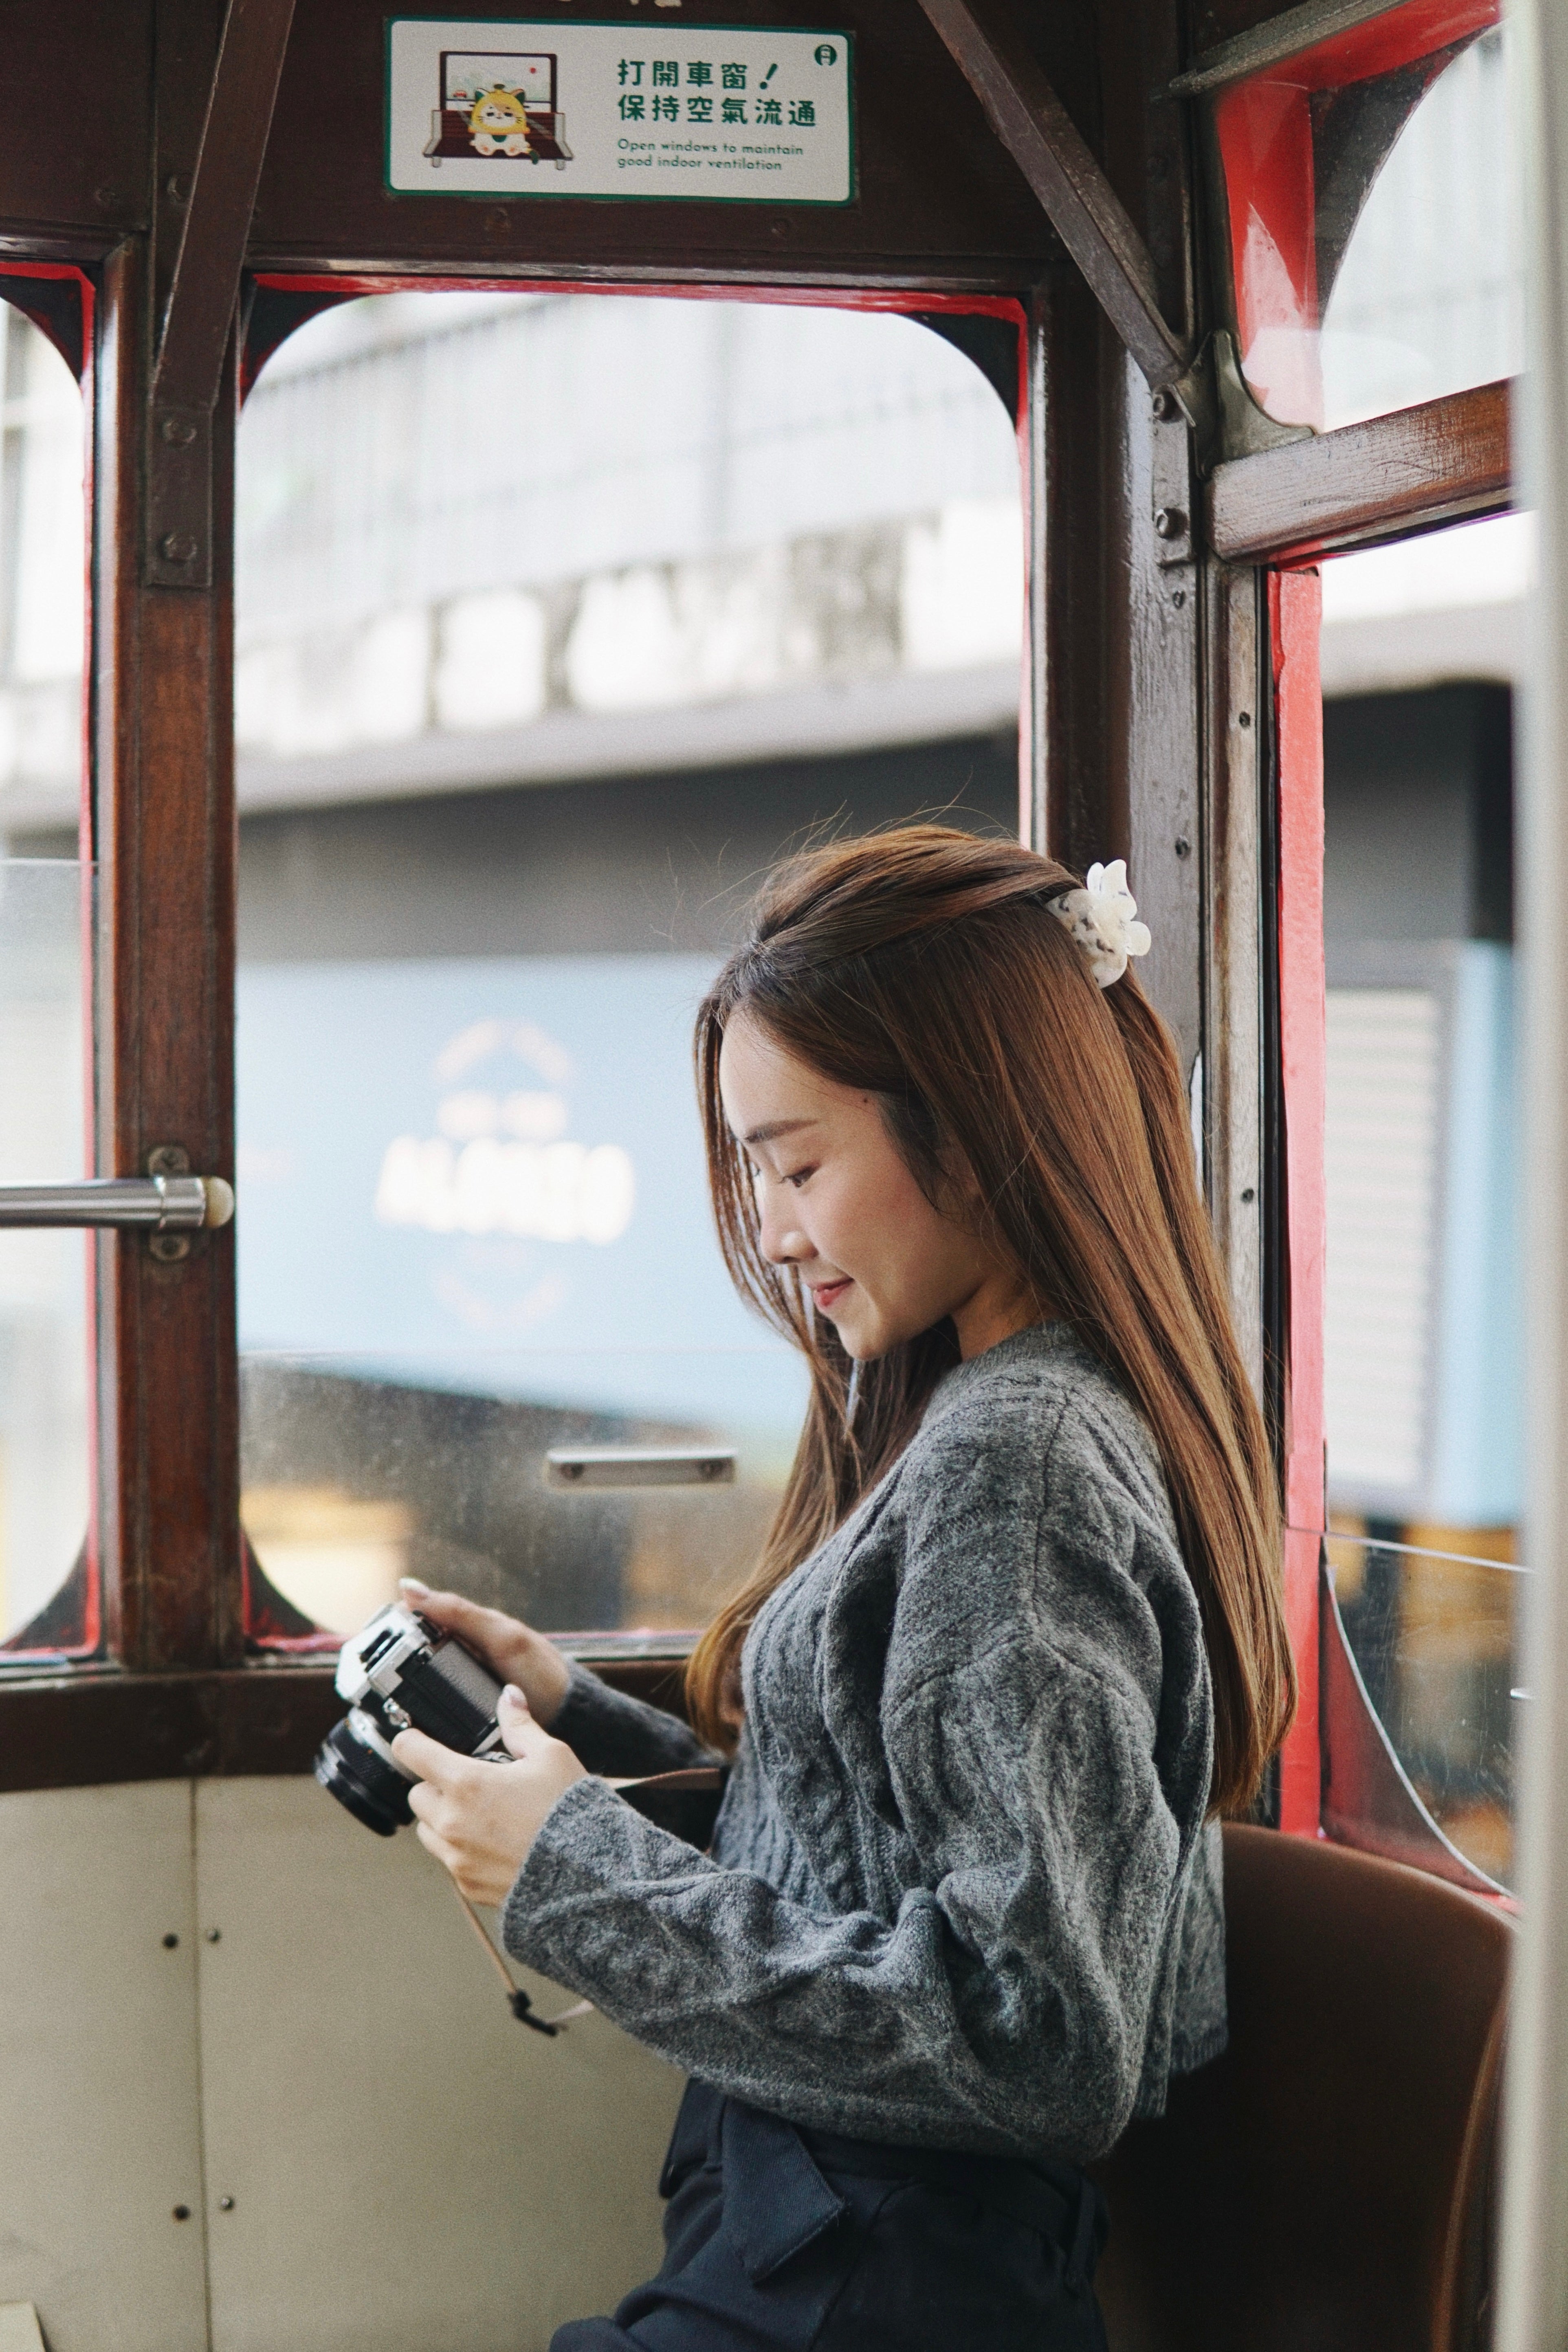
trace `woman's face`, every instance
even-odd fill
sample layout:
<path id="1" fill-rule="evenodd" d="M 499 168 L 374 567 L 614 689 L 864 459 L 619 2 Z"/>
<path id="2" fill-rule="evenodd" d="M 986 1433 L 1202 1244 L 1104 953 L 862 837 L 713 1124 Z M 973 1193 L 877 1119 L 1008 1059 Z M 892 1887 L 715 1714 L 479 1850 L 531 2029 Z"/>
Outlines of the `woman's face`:
<path id="1" fill-rule="evenodd" d="M 967 1358 L 1035 1320 L 1037 1314 L 1006 1264 L 928 1201 L 887 1132 L 877 1096 L 834 1083 L 792 1055 L 762 1025 L 742 1013 L 726 1028 L 721 1056 L 720 1087 L 728 1122 L 754 1170 L 762 1250 L 774 1265 L 795 1265 L 816 1307 L 835 1327 L 849 1356 L 871 1360 L 951 1315 Z"/>

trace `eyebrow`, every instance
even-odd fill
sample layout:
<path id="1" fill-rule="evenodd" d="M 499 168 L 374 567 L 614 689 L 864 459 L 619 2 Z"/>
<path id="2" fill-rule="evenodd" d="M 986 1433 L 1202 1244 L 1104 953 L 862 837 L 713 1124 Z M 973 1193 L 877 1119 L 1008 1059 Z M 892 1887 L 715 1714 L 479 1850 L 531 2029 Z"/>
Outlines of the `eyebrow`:
<path id="1" fill-rule="evenodd" d="M 810 1118 L 797 1118 L 766 1123 L 749 1131 L 740 1139 L 743 1146 L 750 1147 L 764 1144 L 782 1135 L 818 1123 Z"/>

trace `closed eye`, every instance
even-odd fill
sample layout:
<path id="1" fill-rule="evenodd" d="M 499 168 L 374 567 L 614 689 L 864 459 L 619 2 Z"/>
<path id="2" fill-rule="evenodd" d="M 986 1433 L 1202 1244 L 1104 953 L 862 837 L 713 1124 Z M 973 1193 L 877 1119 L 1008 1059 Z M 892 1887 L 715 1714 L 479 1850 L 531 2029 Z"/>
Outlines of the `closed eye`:
<path id="1" fill-rule="evenodd" d="M 816 1171 L 816 1164 L 814 1163 L 801 1169 L 785 1172 L 782 1181 L 798 1191 Z"/>

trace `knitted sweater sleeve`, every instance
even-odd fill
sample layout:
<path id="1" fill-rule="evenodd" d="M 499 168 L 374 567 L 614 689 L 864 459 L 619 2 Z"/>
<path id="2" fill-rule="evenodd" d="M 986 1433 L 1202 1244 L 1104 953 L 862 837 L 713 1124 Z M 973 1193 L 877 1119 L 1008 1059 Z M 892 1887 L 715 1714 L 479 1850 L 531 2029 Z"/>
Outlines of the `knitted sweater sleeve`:
<path id="1" fill-rule="evenodd" d="M 1016 2150 L 1021 2141 L 1086 2158 L 1114 2141 L 1135 2103 L 1162 1951 L 1192 1854 L 1177 1816 L 1202 1822 L 1203 1800 L 1161 1780 L 1209 1773 L 1206 1680 L 1186 1722 L 1166 1722 L 1171 1644 L 1201 1643 L 1194 1601 L 1186 1612 L 1151 1601 L 1149 1565 L 1175 1558 L 1167 1516 L 1142 1465 L 1069 1405 L 1043 1444 L 1038 1412 L 1011 1417 L 992 1400 L 983 1416 L 955 1413 L 919 1439 L 900 1473 L 901 1569 L 879 1707 L 886 1783 L 875 1802 L 914 1854 L 896 1911 L 834 1906 L 832 1822 L 805 1823 L 825 1898 L 799 1900 L 749 1872 L 721 1867 L 640 1818 L 591 1778 L 569 1789 L 551 1812 L 505 1906 L 505 1941 L 515 1958 L 586 1997 L 651 2048 L 722 2091 L 817 2127 L 902 2143 Z M 823 1738 L 835 1738 L 832 1659 L 817 1692 L 800 1695 Z M 753 1724 L 765 1770 L 770 1727 Z"/>
<path id="2" fill-rule="evenodd" d="M 676 1717 L 628 1695 L 613 1690 L 577 1661 L 571 1661 L 568 1694 L 550 1727 L 552 1736 L 566 1743 L 591 1772 L 626 1779 L 678 1769 L 710 1760 L 698 1737 Z"/>

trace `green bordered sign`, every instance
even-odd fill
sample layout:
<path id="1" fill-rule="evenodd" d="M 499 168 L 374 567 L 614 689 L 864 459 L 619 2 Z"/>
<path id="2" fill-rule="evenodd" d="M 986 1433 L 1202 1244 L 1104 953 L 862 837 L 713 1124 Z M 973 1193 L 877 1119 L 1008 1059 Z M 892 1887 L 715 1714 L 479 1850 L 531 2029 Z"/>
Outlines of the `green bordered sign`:
<path id="1" fill-rule="evenodd" d="M 534 196 L 845 205 L 854 194 L 851 37 L 840 31 L 572 22 L 398 17 L 387 22 L 387 185 L 395 192 L 487 197 Z"/>

